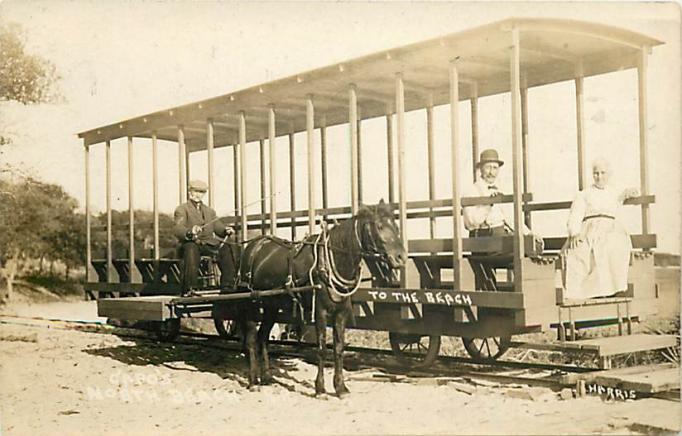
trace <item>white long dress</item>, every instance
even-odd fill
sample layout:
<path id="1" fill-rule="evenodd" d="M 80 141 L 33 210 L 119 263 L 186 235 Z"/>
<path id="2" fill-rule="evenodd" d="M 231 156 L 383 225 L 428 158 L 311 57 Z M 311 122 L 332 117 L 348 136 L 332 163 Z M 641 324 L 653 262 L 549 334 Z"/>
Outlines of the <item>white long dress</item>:
<path id="1" fill-rule="evenodd" d="M 581 235 L 582 239 L 578 246 L 572 249 L 568 248 L 568 239 L 562 250 L 564 297 L 572 299 L 584 299 L 610 295 L 627 289 L 627 279 L 632 247 L 630 237 L 622 225 L 615 219 L 615 215 L 622 201 L 622 196 L 611 188 L 599 189 L 593 185 L 578 193 L 571 207 L 568 223 L 569 236 Z"/>

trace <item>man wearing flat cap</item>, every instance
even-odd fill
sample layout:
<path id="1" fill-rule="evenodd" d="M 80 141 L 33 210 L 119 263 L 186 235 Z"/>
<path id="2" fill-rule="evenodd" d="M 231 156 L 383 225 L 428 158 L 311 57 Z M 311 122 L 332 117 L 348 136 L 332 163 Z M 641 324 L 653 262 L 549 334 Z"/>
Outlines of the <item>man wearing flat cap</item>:
<path id="1" fill-rule="evenodd" d="M 236 272 L 236 254 L 228 238 L 235 233 L 232 228 L 226 225 L 218 218 L 214 210 L 201 202 L 208 189 L 207 184 L 200 180 L 193 180 L 189 182 L 188 191 L 189 200 L 176 208 L 174 214 L 175 234 L 179 241 L 179 254 L 182 260 L 181 268 L 182 276 L 182 287 L 184 295 L 192 295 L 197 287 L 199 266 L 201 256 L 217 256 L 217 262 L 221 272 L 220 286 L 232 286 Z"/>
<path id="2" fill-rule="evenodd" d="M 469 232 L 469 237 L 504 236 L 513 233 L 512 221 L 508 219 L 500 203 L 489 205 L 480 205 L 463 207 L 464 226 Z M 464 197 L 482 197 L 503 195 L 496 183 L 499 170 L 505 163 L 499 159 L 498 152 L 494 149 L 486 149 L 481 152 L 477 167 L 479 174 L 478 180 L 464 192 Z M 542 238 L 534 234 L 535 252 L 542 252 L 544 244 Z M 529 228 L 524 223 L 522 230 L 525 236 L 532 234 Z"/>

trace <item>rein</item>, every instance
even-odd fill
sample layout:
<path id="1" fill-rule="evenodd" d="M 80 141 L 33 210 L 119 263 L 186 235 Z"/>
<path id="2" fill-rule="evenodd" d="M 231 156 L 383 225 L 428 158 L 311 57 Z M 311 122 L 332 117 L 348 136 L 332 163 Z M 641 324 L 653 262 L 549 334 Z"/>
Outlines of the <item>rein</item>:
<path id="1" fill-rule="evenodd" d="M 349 279 L 344 277 L 339 273 L 334 255 L 334 251 L 339 251 L 352 254 L 352 251 L 329 245 L 331 237 L 326 235 L 326 225 L 323 229 L 325 259 L 328 259 L 327 264 L 322 267 L 329 271 L 330 286 L 328 288 L 337 298 L 346 298 L 351 296 L 358 290 L 361 280 L 363 269 L 362 261 L 359 263 L 357 272 L 354 277 Z M 371 230 L 367 227 L 369 223 L 364 224 L 359 232 L 357 218 L 353 216 L 353 228 L 354 240 L 357 245 L 359 256 L 363 259 L 374 259 L 381 258 L 382 254 L 377 249 L 377 244 Z M 366 238 L 369 238 L 369 244 L 367 244 Z"/>
<path id="2" fill-rule="evenodd" d="M 323 257 L 324 263 L 320 268 L 321 272 L 328 271 L 329 284 L 327 287 L 332 295 L 340 299 L 346 298 L 352 296 L 357 290 L 361 281 L 363 267 L 360 260 L 357 271 L 354 277 L 349 279 L 342 276 L 339 272 L 334 255 L 334 251 L 342 251 L 346 253 L 353 254 L 352 252 L 338 247 L 330 247 L 331 235 L 327 234 L 326 225 L 323 225 L 322 240 Z M 360 252 L 361 259 L 364 248 L 361 239 L 358 234 L 357 229 L 358 224 L 357 219 L 353 216 L 353 228 L 355 236 L 354 242 L 357 243 L 357 247 Z M 312 283 L 312 273 L 311 275 L 311 285 Z M 316 248 L 315 253 L 318 253 Z"/>

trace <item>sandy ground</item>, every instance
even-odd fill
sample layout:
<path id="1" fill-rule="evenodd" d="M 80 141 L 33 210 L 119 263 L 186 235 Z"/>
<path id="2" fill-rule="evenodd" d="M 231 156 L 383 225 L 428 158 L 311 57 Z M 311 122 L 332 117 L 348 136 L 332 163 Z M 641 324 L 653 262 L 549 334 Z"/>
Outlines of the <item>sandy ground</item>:
<path id="1" fill-rule="evenodd" d="M 534 401 L 510 397 L 508 387 L 491 388 L 479 386 L 473 394 L 462 393 L 450 385 L 393 383 L 352 380 L 354 372 L 346 371 L 352 396 L 343 400 L 333 397 L 323 400 L 313 398 L 315 366 L 297 359 L 281 358 L 274 361 L 276 384 L 252 393 L 245 388 L 246 362 L 240 352 L 220 350 L 194 345 L 161 344 L 145 339 L 127 340 L 116 335 L 60 329 L 58 323 L 28 326 L 18 324 L 24 320 L 0 316 L 0 431 L 1 435 L 85 434 L 324 434 L 637 434 L 662 429 L 680 431 L 681 403 L 655 399 L 608 403 L 596 397 L 562 400 L 548 388 Z M 0 313 L 51 318 L 97 320 L 94 302 L 13 305 Z M 331 390 L 331 370 L 327 368 L 327 384 Z"/>

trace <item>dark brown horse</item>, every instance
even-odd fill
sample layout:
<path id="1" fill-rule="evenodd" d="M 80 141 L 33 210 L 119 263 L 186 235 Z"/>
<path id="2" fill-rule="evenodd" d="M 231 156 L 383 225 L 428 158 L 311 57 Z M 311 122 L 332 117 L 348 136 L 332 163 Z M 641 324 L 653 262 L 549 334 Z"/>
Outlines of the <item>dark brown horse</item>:
<path id="1" fill-rule="evenodd" d="M 370 259 L 384 266 L 380 270 L 389 272 L 404 265 L 407 257 L 400 240 L 392 209 L 382 201 L 376 206 L 362 207 L 355 216 L 320 234 L 310 236 L 296 244 L 271 236 L 262 236 L 248 243 L 241 257 L 240 277 L 241 286 L 254 290 L 321 285 L 320 291 L 295 299 L 288 295 L 265 298 L 258 302 L 241 303 L 237 313 L 245 336 L 245 345 L 250 363 L 249 387 L 272 382 L 268 354 L 268 338 L 278 313 L 282 308 L 291 308 L 295 304 L 304 310 L 314 314 L 318 346 L 318 372 L 315 386 L 317 395 L 326 393 L 323 375 L 326 355 L 326 328 L 329 321 L 333 326 L 334 358 L 334 388 L 339 397 L 350 393 L 343 381 L 343 354 L 346 323 L 351 313 L 351 296 L 360 283 L 362 259 Z M 257 323 L 260 306 L 264 311 L 259 329 Z"/>

